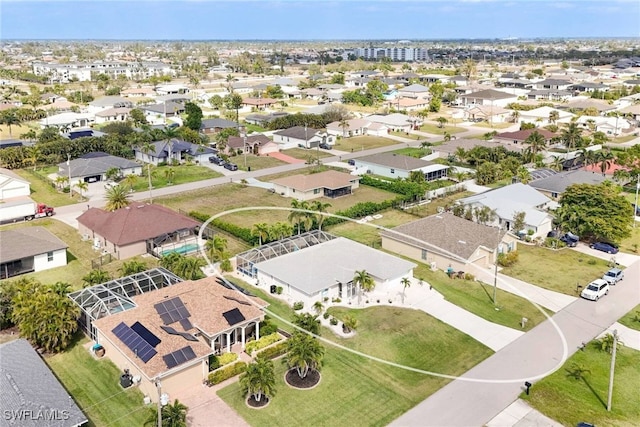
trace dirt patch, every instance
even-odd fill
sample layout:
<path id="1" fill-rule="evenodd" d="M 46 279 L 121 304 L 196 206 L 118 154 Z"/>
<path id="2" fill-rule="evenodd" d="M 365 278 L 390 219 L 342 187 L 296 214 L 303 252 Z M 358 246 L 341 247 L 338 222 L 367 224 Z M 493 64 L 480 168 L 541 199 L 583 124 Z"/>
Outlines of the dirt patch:
<path id="1" fill-rule="evenodd" d="M 309 389 L 313 388 L 319 384 L 321 377 L 320 373 L 316 370 L 309 370 L 307 374 L 303 379 L 298 374 L 296 369 L 290 369 L 285 375 L 285 380 L 290 387 L 301 389 Z"/>

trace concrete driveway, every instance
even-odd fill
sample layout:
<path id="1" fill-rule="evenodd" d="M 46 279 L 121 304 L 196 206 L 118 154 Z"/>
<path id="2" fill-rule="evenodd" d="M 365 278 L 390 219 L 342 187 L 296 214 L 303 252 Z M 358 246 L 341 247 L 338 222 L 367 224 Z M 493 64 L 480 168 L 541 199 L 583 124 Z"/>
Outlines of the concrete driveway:
<path id="1" fill-rule="evenodd" d="M 632 254 L 620 252 L 614 255 L 610 254 L 590 248 L 587 244 L 583 243 L 579 243 L 573 250 L 602 259 L 610 262 L 613 258 L 618 263 L 623 266 L 629 266 L 636 261 L 640 260 L 640 256 Z"/>

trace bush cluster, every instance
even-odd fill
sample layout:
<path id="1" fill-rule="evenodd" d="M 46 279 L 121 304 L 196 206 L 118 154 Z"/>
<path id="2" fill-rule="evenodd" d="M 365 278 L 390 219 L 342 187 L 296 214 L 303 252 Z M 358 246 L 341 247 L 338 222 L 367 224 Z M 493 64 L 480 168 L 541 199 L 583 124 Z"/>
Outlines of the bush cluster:
<path id="1" fill-rule="evenodd" d="M 242 373 L 246 370 L 247 364 L 241 361 L 232 365 L 222 368 L 210 373 L 208 376 L 208 383 L 212 385 L 218 384 L 226 380 Z"/>
<path id="2" fill-rule="evenodd" d="M 264 358 L 271 359 L 280 356 L 286 352 L 287 348 L 287 344 L 286 340 L 276 344 L 272 346 L 259 351 L 259 356 Z"/>
<path id="3" fill-rule="evenodd" d="M 516 251 L 511 251 L 513 252 L 506 253 L 502 253 L 498 255 L 498 264 L 503 267 L 508 267 L 514 265 L 518 260 L 518 252 Z"/>
<path id="4" fill-rule="evenodd" d="M 300 301 L 296 301 L 298 302 L 294 302 L 293 307 L 294 310 L 296 311 L 300 310 L 304 308 L 304 302 Z"/>
<path id="5" fill-rule="evenodd" d="M 246 344 L 245 351 L 247 354 L 251 354 L 252 352 L 260 350 L 276 342 L 280 341 L 282 338 L 277 332 L 262 337 L 256 341 L 252 341 Z"/>

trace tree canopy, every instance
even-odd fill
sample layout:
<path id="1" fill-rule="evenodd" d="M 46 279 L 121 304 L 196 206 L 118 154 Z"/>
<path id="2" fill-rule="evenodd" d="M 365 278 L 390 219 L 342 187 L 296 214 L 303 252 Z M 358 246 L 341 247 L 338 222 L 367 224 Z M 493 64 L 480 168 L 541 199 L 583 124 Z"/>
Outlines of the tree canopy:
<path id="1" fill-rule="evenodd" d="M 199 131 L 202 124 L 203 112 L 199 106 L 192 102 L 187 102 L 185 105 L 185 113 L 188 115 L 184 123 L 186 127 L 195 131 Z"/>
<path id="2" fill-rule="evenodd" d="M 598 185 L 586 184 L 576 184 L 569 186 L 560 198 L 561 207 L 557 211 L 557 221 L 564 230 L 569 230 L 584 238 L 591 239 L 604 240 L 615 243 L 629 236 L 633 219 L 633 207 L 620 193 L 620 188 L 608 180 Z"/>

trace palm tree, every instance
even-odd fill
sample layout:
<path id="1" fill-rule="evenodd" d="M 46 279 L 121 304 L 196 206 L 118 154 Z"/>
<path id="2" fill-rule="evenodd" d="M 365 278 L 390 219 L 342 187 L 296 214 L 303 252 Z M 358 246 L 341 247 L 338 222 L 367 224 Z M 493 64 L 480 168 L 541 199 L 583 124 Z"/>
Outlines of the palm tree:
<path id="1" fill-rule="evenodd" d="M 556 110 L 552 110 L 549 114 L 549 120 L 554 126 L 556 123 L 558 119 L 559 121 L 559 112 Z"/>
<path id="2" fill-rule="evenodd" d="M 92 286 L 106 282 L 112 279 L 106 271 L 99 269 L 93 269 L 82 278 L 84 287 Z"/>
<path id="3" fill-rule="evenodd" d="M 211 239 L 207 240 L 205 244 L 205 249 L 210 259 L 216 262 L 220 261 L 225 258 L 225 255 L 228 243 L 226 239 L 220 235 L 216 235 Z"/>
<path id="4" fill-rule="evenodd" d="M 579 142 L 581 142 L 582 137 L 581 136 L 582 130 L 575 121 L 568 124 L 567 128 L 562 131 L 561 135 L 561 139 L 565 145 L 569 150 L 573 150 L 577 146 Z"/>
<path id="5" fill-rule="evenodd" d="M 562 171 L 564 163 L 564 158 L 560 156 L 554 155 L 550 164 L 551 169 L 555 170 L 556 171 Z"/>
<path id="6" fill-rule="evenodd" d="M 165 126 L 161 133 L 163 137 L 167 144 L 166 147 L 167 147 L 168 155 L 167 164 L 169 165 L 173 164 L 174 159 L 173 146 L 173 140 L 177 138 L 179 135 L 178 129 L 166 126 Z"/>
<path id="7" fill-rule="evenodd" d="M 164 174 L 168 184 L 172 184 L 175 176 L 175 171 L 171 166 L 164 171 Z"/>
<path id="8" fill-rule="evenodd" d="M 348 333 L 356 329 L 357 329 L 359 321 L 351 314 L 346 314 L 343 320 L 343 328 L 346 333 Z"/>
<path id="9" fill-rule="evenodd" d="M 449 132 L 445 132 L 444 135 L 444 141 L 447 142 L 451 140 L 451 134 Z"/>
<path id="10" fill-rule="evenodd" d="M 119 271 L 122 276 L 127 276 L 145 271 L 147 268 L 146 264 L 140 261 L 133 259 L 133 260 L 126 262 L 125 261 Z"/>
<path id="11" fill-rule="evenodd" d="M 601 350 L 610 353 L 612 353 L 613 350 L 614 336 L 612 333 L 608 333 L 598 340 L 599 345 Z M 624 344 L 619 338 L 617 341 L 617 345 L 620 346 L 624 345 Z"/>
<path id="12" fill-rule="evenodd" d="M 371 276 L 364 270 L 359 270 L 361 271 L 356 271 L 353 280 L 353 284 L 357 286 L 358 290 L 358 305 L 361 305 L 361 300 L 362 292 L 368 292 L 372 291 L 375 287 L 375 282 Z"/>
<path id="13" fill-rule="evenodd" d="M 293 317 L 292 323 L 297 326 L 315 335 L 320 335 L 320 321 L 318 320 L 318 316 L 307 313 L 295 313 Z"/>
<path id="14" fill-rule="evenodd" d="M 256 225 L 255 223 L 251 232 L 251 235 L 259 238 L 259 246 L 262 246 L 263 242 L 263 240 L 266 240 L 269 236 L 269 225 L 266 223 L 257 223 Z"/>
<path id="15" fill-rule="evenodd" d="M 82 200 L 83 196 L 83 192 L 88 190 L 88 183 L 84 181 L 79 181 L 73 186 L 77 187 L 80 193 L 80 197 Z"/>
<path id="16" fill-rule="evenodd" d="M 511 114 L 511 120 L 513 123 L 517 123 L 517 122 L 520 117 L 520 112 L 516 110 L 514 110 Z"/>
<path id="17" fill-rule="evenodd" d="M 411 282 L 407 277 L 403 277 L 400 282 L 403 286 L 402 300 L 404 305 L 406 294 L 405 296 L 406 290 L 406 289 L 410 287 L 411 286 Z"/>
<path id="18" fill-rule="evenodd" d="M 21 127 L 21 121 L 19 117 L 16 112 L 14 108 L 3 111 L 5 112 L 0 113 L 0 124 L 8 126 L 9 132 L 9 136 L 12 136 L 12 126 L 16 126 Z"/>
<path id="19" fill-rule="evenodd" d="M 244 396 L 252 396 L 256 402 L 260 402 L 263 396 L 269 399 L 274 396 L 276 391 L 275 386 L 275 379 L 274 366 L 272 361 L 266 358 L 258 357 L 254 362 L 248 365 L 245 371 L 240 377 L 240 385 Z"/>
<path id="20" fill-rule="evenodd" d="M 121 185 L 116 185 L 107 189 L 106 194 L 106 198 L 107 202 L 105 206 L 105 210 L 111 212 L 125 207 L 129 205 L 130 201 L 131 194 Z"/>
<path id="21" fill-rule="evenodd" d="M 455 149 L 454 155 L 460 162 L 464 162 L 467 157 L 467 152 L 463 147 L 459 147 Z"/>
<path id="22" fill-rule="evenodd" d="M 322 231 L 322 223 L 326 220 L 326 216 L 321 213 L 327 212 L 327 209 L 332 206 L 330 203 L 326 203 L 319 200 L 312 201 L 311 210 L 318 212 L 317 218 L 318 230 Z"/>
<path id="23" fill-rule="evenodd" d="M 317 301 L 313 304 L 313 308 L 317 315 L 320 315 L 324 309 L 324 306 L 321 301 Z"/>
<path id="24" fill-rule="evenodd" d="M 605 175 L 607 170 L 610 168 L 614 161 L 615 157 L 609 149 L 605 151 L 601 151 L 597 153 L 596 157 L 596 161 L 600 163 L 600 170 L 603 176 Z"/>
<path id="25" fill-rule="evenodd" d="M 287 353 L 284 359 L 284 363 L 291 369 L 295 368 L 300 378 L 305 378 L 310 370 L 318 371 L 321 367 L 321 363 L 324 356 L 324 349 L 317 339 L 310 335 L 297 331 L 291 336 L 287 342 Z"/>
<path id="26" fill-rule="evenodd" d="M 186 415 L 188 410 L 187 406 L 181 403 L 176 399 L 173 404 L 169 404 L 162 407 L 161 411 L 162 425 L 164 427 L 187 427 Z M 157 412 L 156 408 L 149 408 L 149 417 L 144 421 L 144 426 L 154 427 L 158 425 Z"/>
<path id="27" fill-rule="evenodd" d="M 436 120 L 438 123 L 439 128 L 444 128 L 444 126 L 447 122 L 448 124 L 448 119 L 444 117 L 441 116 L 436 119 Z"/>
<path id="28" fill-rule="evenodd" d="M 346 132 L 349 127 L 349 124 L 346 118 L 342 118 L 339 123 L 339 125 L 341 128 L 343 132 L 343 138 L 346 138 Z"/>
<path id="29" fill-rule="evenodd" d="M 578 154 L 577 159 L 583 165 L 585 170 L 590 166 L 596 163 L 596 156 L 595 152 L 586 148 L 582 148 Z"/>
<path id="30" fill-rule="evenodd" d="M 129 191 L 131 192 L 133 191 L 133 187 L 136 183 L 138 178 L 138 176 L 134 174 L 129 174 L 124 177 L 124 178 L 122 182 L 128 186 L 129 187 Z"/>
<path id="31" fill-rule="evenodd" d="M 291 207 L 297 210 L 293 210 L 289 213 L 288 220 L 293 223 L 296 224 L 298 233 L 299 235 L 301 232 L 301 224 L 307 216 L 307 212 L 302 212 L 299 210 L 305 210 L 309 209 L 308 202 L 295 199 L 291 201 Z"/>
<path id="32" fill-rule="evenodd" d="M 524 143 L 529 145 L 529 148 L 533 156 L 534 155 L 543 150 L 546 146 L 546 141 L 543 135 L 536 130 L 529 135 L 525 140 Z"/>
<path id="33" fill-rule="evenodd" d="M 516 175 L 519 181 L 524 184 L 528 184 L 531 180 L 532 178 L 531 174 L 527 168 L 523 165 L 518 168 Z"/>
<path id="34" fill-rule="evenodd" d="M 206 266 L 206 261 L 201 258 L 199 258 L 188 256 L 181 256 L 173 267 L 172 272 L 186 280 L 196 280 L 204 277 L 201 267 Z"/>
<path id="35" fill-rule="evenodd" d="M 33 165 L 33 170 L 36 171 L 37 162 L 42 156 L 41 150 L 38 146 L 34 145 L 26 148 L 26 155 L 24 159 L 24 161 Z"/>
<path id="36" fill-rule="evenodd" d="M 71 286 L 69 283 L 63 282 L 57 281 L 59 282 L 56 282 L 52 285 L 50 285 L 50 290 L 55 293 L 61 296 L 66 296 L 71 290 Z"/>

